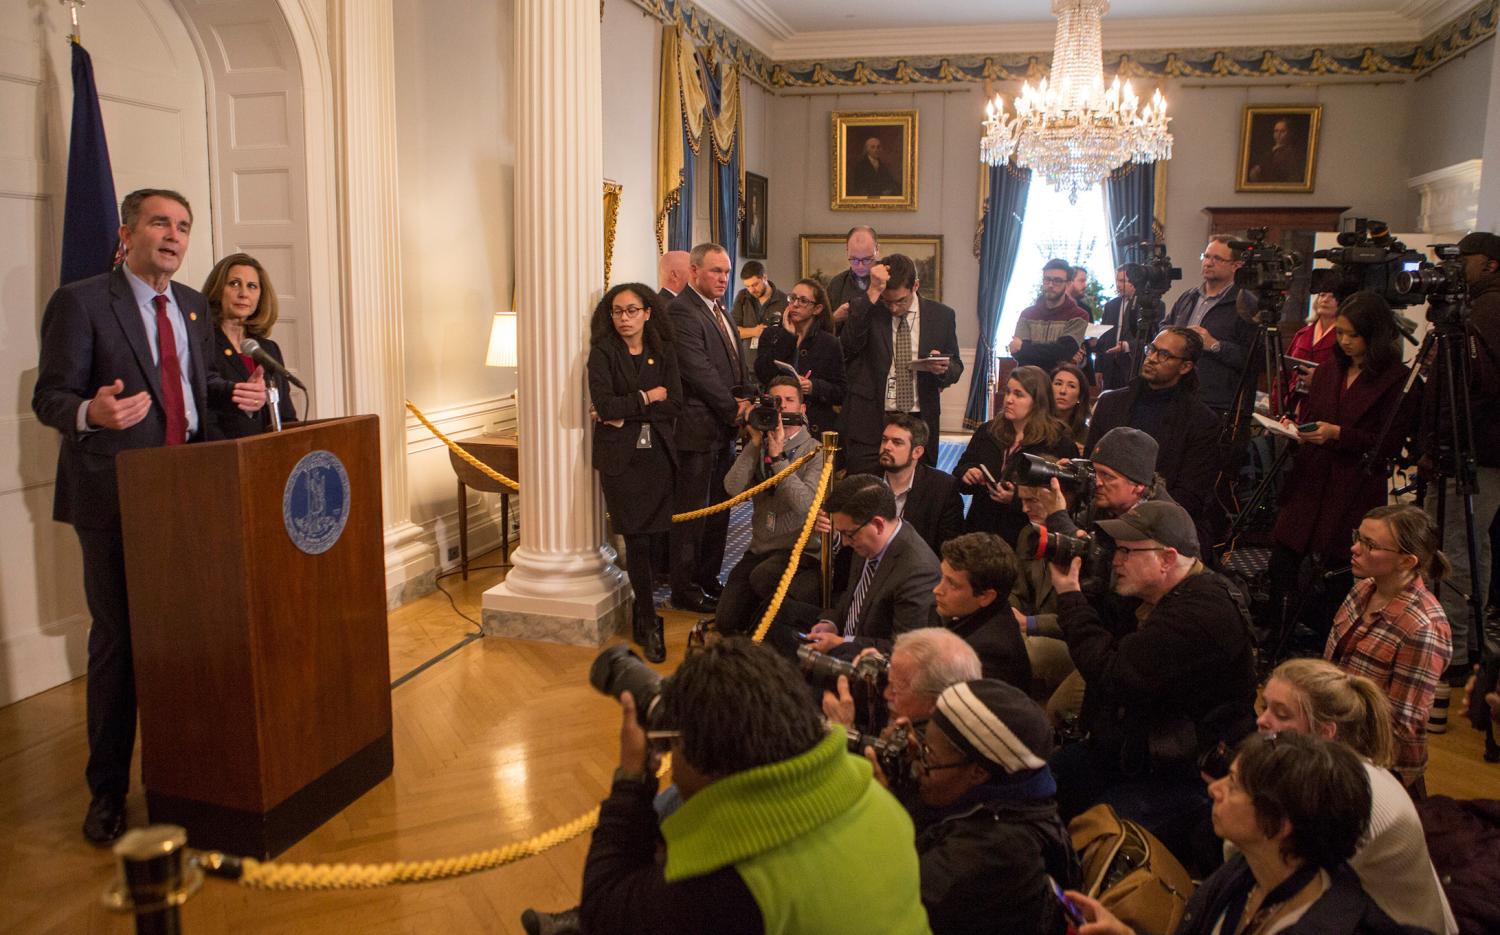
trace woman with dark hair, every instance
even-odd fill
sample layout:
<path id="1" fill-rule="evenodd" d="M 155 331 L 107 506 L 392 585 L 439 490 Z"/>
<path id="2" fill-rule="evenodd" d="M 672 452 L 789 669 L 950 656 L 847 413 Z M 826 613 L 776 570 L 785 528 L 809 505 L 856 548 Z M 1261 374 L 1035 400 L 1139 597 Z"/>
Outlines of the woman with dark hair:
<path id="1" fill-rule="evenodd" d="M 1323 656 L 1341 669 L 1370 679 L 1383 690 L 1391 706 L 1395 748 L 1391 768 L 1417 799 L 1424 796 L 1423 774 L 1427 757 L 1426 728 L 1438 683 L 1452 656 L 1451 633 L 1445 613 L 1432 591 L 1449 569 L 1433 521 L 1419 506 L 1404 504 L 1378 507 L 1368 512 L 1354 532 L 1349 552 L 1352 572 L 1357 581 L 1335 615 Z"/>
<path id="2" fill-rule="evenodd" d="M 1265 935 L 1270 932 L 1291 935 L 1352 935 L 1356 933 L 1414 933 L 1422 930 L 1395 923 L 1369 896 L 1347 863 L 1368 828 L 1372 791 L 1360 759 L 1344 745 L 1293 732 L 1249 736 L 1242 744 L 1228 774 L 1210 784 L 1213 831 L 1239 851 L 1197 888 L 1174 935 Z M 1132 931 L 1093 899 L 1071 892 L 1066 895 L 1081 908 L 1091 935 L 1123 935 Z"/>
<path id="3" fill-rule="evenodd" d="M 221 375 L 225 386 L 268 379 L 260 365 L 240 350 L 245 337 L 253 337 L 270 356 L 284 365 L 284 358 L 279 346 L 269 335 L 279 316 L 279 304 L 269 275 L 260 262 L 248 254 L 236 253 L 222 258 L 212 269 L 203 286 L 215 328 L 215 346 L 207 367 Z M 216 394 L 210 381 L 210 401 L 216 426 L 225 438 L 239 438 L 269 431 L 272 424 L 269 406 L 249 412 L 244 411 L 227 392 Z M 295 422 L 297 417 L 291 398 L 289 383 L 284 375 L 278 374 L 268 378 L 279 394 L 278 410 L 282 423 Z"/>
<path id="4" fill-rule="evenodd" d="M 654 289 L 639 283 L 625 283 L 608 290 L 596 307 L 591 318 L 591 346 L 587 365 L 591 410 L 594 420 L 592 454 L 614 530 L 625 538 L 627 572 L 634 591 L 633 636 L 651 662 L 665 660 L 663 621 L 654 608 L 651 537 L 670 531 L 676 462 L 673 425 L 682 405 L 682 392 L 669 321 L 664 304 Z"/>
<path id="5" fill-rule="evenodd" d="M 1071 363 L 1061 363 L 1052 370 L 1052 388 L 1054 400 L 1055 415 L 1067 425 L 1081 455 L 1084 449 L 1088 434 L 1088 420 L 1091 408 L 1093 387 L 1092 382 L 1081 367 Z"/>
<path id="6" fill-rule="evenodd" d="M 1007 473 L 1020 462 L 1019 453 L 1075 459 L 1079 451 L 1066 424 L 1053 414 L 1052 379 L 1044 369 L 1029 365 L 1016 368 L 1009 377 L 1000 415 L 977 428 L 953 472 L 960 479 L 960 491 L 974 496 L 966 519 L 966 531 L 997 533 L 1011 546 L 1028 521 L 1016 493 L 1016 485 Z"/>
<path id="7" fill-rule="evenodd" d="M 1336 346 L 1332 360 L 1316 369 L 1300 418 L 1309 431 L 1297 431 L 1298 450 L 1283 489 L 1279 514 L 1273 531 L 1271 624 L 1287 632 L 1301 619 L 1322 642 L 1335 609 L 1353 581 L 1346 572 L 1324 580 L 1323 570 L 1343 565 L 1350 534 L 1369 510 L 1387 502 L 1387 470 L 1366 470 L 1366 456 L 1384 460 L 1398 454 L 1414 408 L 1404 406 L 1382 441 L 1379 437 L 1386 418 L 1396 404 L 1409 369 L 1401 362 L 1400 335 L 1394 314 L 1384 299 L 1371 292 L 1359 292 L 1342 301 L 1335 322 Z M 1310 587 L 1298 589 L 1299 569 L 1310 556 L 1315 570 L 1309 574 Z M 1285 598 L 1299 590 L 1305 595 L 1294 602 Z M 1379 439 L 1382 449 L 1373 451 Z"/>
<path id="8" fill-rule="evenodd" d="M 836 418 L 834 407 L 843 402 L 846 388 L 841 345 L 835 336 L 827 292 L 818 280 L 807 278 L 798 281 L 786 295 L 786 308 L 778 325 L 769 326 L 761 334 L 754 372 L 764 388 L 777 376 L 791 376 L 800 381 L 812 438 L 823 430 L 833 430 Z"/>

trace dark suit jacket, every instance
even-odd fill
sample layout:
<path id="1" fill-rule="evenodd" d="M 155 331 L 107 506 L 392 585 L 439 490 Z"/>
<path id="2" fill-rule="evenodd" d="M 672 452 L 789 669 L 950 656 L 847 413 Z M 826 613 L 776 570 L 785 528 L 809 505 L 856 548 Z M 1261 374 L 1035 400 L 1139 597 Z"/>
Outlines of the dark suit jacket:
<path id="1" fill-rule="evenodd" d="M 158 365 L 153 359 L 145 327 L 125 274 L 119 269 L 62 286 L 50 298 L 41 324 L 39 366 L 31 405 L 40 421 L 61 433 L 52 518 L 81 528 L 119 530 L 120 512 L 114 456 L 122 450 L 163 445 L 166 428 Z M 184 316 L 189 345 L 189 379 L 200 423 L 194 441 L 217 436 L 213 414 L 207 402 L 210 382 L 220 382 L 205 365 L 212 351 L 212 329 L 205 297 L 189 287 L 172 282 L 173 297 Z M 117 378 L 123 382 L 122 397 L 149 391 L 152 404 L 144 419 L 128 429 L 76 432 L 78 407 Z"/>
<path id="2" fill-rule="evenodd" d="M 948 473 L 919 462 L 915 466 L 912 487 L 908 492 L 902 517 L 904 521 L 915 529 L 935 554 L 939 554 L 942 544 L 964 532 L 963 504 L 959 493 L 957 480 Z"/>
<path id="3" fill-rule="evenodd" d="M 933 590 L 940 579 L 938 560 L 911 524 L 903 523 L 893 538 L 873 575 L 863 600 L 855 631 L 853 643 L 861 648 L 871 646 L 888 653 L 897 634 L 929 625 L 935 605 Z M 856 554 L 852 563 L 848 587 L 827 618 L 842 629 L 866 562 Z"/>
<path id="4" fill-rule="evenodd" d="M 886 388 L 893 355 L 892 316 L 884 304 L 871 304 L 866 296 L 852 303 L 848 318 L 840 337 L 843 348 L 847 393 L 843 414 L 844 431 L 857 442 L 877 447 L 884 425 Z M 915 382 L 917 403 L 928 426 L 930 443 L 934 445 L 939 436 L 941 390 L 957 382 L 963 371 L 956 335 L 955 313 L 952 308 L 929 299 L 919 299 L 918 345 L 913 354 L 921 359 L 935 352 L 950 357 L 950 367 L 942 376 L 917 371 Z"/>
<path id="5" fill-rule="evenodd" d="M 1108 354 L 1107 350 L 1122 341 L 1133 341 L 1136 322 L 1133 303 L 1121 296 L 1104 303 L 1100 323 L 1113 326 L 1113 330 L 1098 339 L 1095 346 L 1095 370 L 1101 376 L 1105 390 L 1123 387 L 1132 377 L 1132 355 L 1128 353 Z"/>
<path id="6" fill-rule="evenodd" d="M 1231 408 L 1243 371 L 1247 364 L 1258 366 L 1248 357 L 1255 338 L 1255 326 L 1250 317 L 1254 310 L 1254 296 L 1233 284 L 1219 295 L 1200 323 L 1220 344 L 1218 352 L 1210 352 L 1206 346 L 1196 365 L 1200 380 L 1199 396 L 1206 405 L 1219 412 L 1226 412 Z M 1167 325 L 1186 326 L 1201 292 L 1200 286 L 1189 290 L 1178 298 L 1166 320 Z"/>
<path id="7" fill-rule="evenodd" d="M 691 287 L 686 287 L 669 305 L 683 395 L 683 407 L 677 423 L 676 444 L 680 450 L 707 452 L 727 444 L 735 431 L 737 411 L 733 388 L 748 381 L 742 362 L 731 349 L 710 307 Z"/>
<path id="8" fill-rule="evenodd" d="M 1154 437 L 1158 444 L 1156 471 L 1165 480 L 1170 497 L 1185 509 L 1204 531 L 1213 499 L 1215 482 L 1223 463 L 1223 453 L 1218 441 L 1222 419 L 1198 399 L 1197 394 L 1179 385 L 1164 420 L 1165 431 Z M 1131 425 L 1131 411 L 1144 384 L 1142 378 L 1136 378 L 1127 387 L 1106 392 L 1100 396 L 1091 418 L 1085 457 L 1091 456 L 1094 447 L 1104 434 L 1115 427 Z"/>
<path id="9" fill-rule="evenodd" d="M 659 287 L 658 294 L 665 304 L 669 305 L 676 299 L 676 294 L 675 294 L 665 287 Z"/>
<path id="10" fill-rule="evenodd" d="M 235 405 L 232 398 L 233 385 L 250 380 L 250 372 L 221 329 L 214 327 L 212 331 L 214 345 L 209 364 L 209 371 L 219 378 L 210 386 L 209 401 L 213 410 L 217 431 L 225 438 L 239 438 L 268 432 L 272 425 L 267 407 L 249 415 Z M 293 422 L 297 417 L 291 397 L 289 381 L 282 375 L 274 375 L 267 373 L 267 386 L 275 385 L 280 395 L 279 410 L 283 424 Z M 258 337 L 258 341 L 270 356 L 284 365 L 284 358 L 278 344 L 268 337 Z"/>
<path id="11" fill-rule="evenodd" d="M 675 463 L 675 423 L 682 406 L 682 389 L 674 354 L 654 355 L 647 346 L 645 358 L 638 373 L 624 342 L 613 335 L 591 347 L 587 365 L 590 401 L 601 421 L 594 423 L 592 434 L 592 465 L 602 474 L 611 476 L 625 473 L 631 465 L 642 423 L 649 423 L 654 429 L 654 443 L 662 444 L 669 458 Z M 662 385 L 668 391 L 666 400 L 643 405 L 640 392 Z M 643 484 L 657 485 L 667 482 L 669 478 L 640 478 Z M 604 423 L 623 419 L 624 425 L 618 428 Z"/>
<path id="12" fill-rule="evenodd" d="M 827 289 L 831 312 L 847 302 L 852 305 L 855 300 L 861 298 L 867 298 L 867 290 L 859 286 L 851 270 L 845 269 L 836 274 L 830 279 Z"/>
<path id="13" fill-rule="evenodd" d="M 975 651 L 981 662 L 983 678 L 1002 680 L 1028 694 L 1031 687 L 1032 671 L 1026 646 L 1006 595 L 1001 595 L 992 604 L 965 617 L 954 619 L 940 619 L 934 613 L 935 625 L 946 627 L 964 639 Z"/>

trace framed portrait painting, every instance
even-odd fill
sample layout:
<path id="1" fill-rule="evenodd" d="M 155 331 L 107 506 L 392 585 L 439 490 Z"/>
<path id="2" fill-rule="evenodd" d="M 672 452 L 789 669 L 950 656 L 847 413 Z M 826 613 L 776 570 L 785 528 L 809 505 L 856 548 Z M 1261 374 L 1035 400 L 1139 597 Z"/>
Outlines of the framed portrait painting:
<path id="1" fill-rule="evenodd" d="M 831 115 L 832 132 L 830 185 L 832 210 L 917 210 L 918 111 L 885 112 L 835 112 Z"/>
<path id="2" fill-rule="evenodd" d="M 767 257 L 766 237 L 768 204 L 767 191 L 768 182 L 766 177 L 746 171 L 745 176 L 745 208 L 742 226 L 741 241 L 743 245 L 743 254 L 746 258 L 763 259 Z"/>
<path id="3" fill-rule="evenodd" d="M 1244 192 L 1313 192 L 1322 105 L 1251 105 L 1245 106 L 1237 175 L 1236 190 Z"/>
<path id="4" fill-rule="evenodd" d="M 907 255 L 913 260 L 917 270 L 918 293 L 921 298 L 942 301 L 942 235 L 883 235 L 880 240 L 881 255 L 888 256 L 896 253 Z M 801 250 L 801 277 L 816 279 L 826 287 L 833 276 L 849 267 L 846 251 L 846 234 L 804 235 L 800 236 Z"/>

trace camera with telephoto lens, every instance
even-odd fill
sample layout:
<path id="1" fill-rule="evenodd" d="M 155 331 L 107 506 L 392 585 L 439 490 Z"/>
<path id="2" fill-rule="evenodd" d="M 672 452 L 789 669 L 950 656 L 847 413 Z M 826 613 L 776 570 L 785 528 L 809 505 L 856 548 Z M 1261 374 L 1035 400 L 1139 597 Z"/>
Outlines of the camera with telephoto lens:
<path id="1" fill-rule="evenodd" d="M 1425 260 L 1422 253 L 1409 249 L 1392 235 L 1385 221 L 1358 218 L 1353 221 L 1354 229 L 1338 234 L 1338 247 L 1315 251 L 1313 257 L 1328 260 L 1332 267 L 1312 269 L 1309 288 L 1312 293 L 1331 293 L 1341 300 L 1359 291 L 1375 292 L 1393 308 L 1403 308 L 1425 300 L 1420 294 L 1403 292 L 1398 286 L 1397 279 L 1403 273 L 1420 271 Z"/>
<path id="2" fill-rule="evenodd" d="M 1424 299 L 1429 303 L 1427 319 L 1437 324 L 1445 314 L 1461 315 L 1464 301 L 1467 296 L 1467 284 L 1460 250 L 1457 244 L 1436 244 L 1431 246 L 1438 259 L 1437 263 L 1423 261 L 1414 269 L 1404 270 L 1396 275 L 1395 288 L 1403 294 Z"/>
<path id="3" fill-rule="evenodd" d="M 1081 536 L 1055 532 L 1043 526 L 1032 525 L 1023 529 L 1018 537 L 1016 551 L 1021 560 L 1045 560 L 1061 569 L 1067 569 L 1075 558 L 1082 560 L 1080 575 L 1080 588 L 1089 595 L 1101 595 L 1107 591 L 1112 570 L 1113 541 L 1106 535 Z"/>
<path id="4" fill-rule="evenodd" d="M 884 716 L 882 708 L 883 694 L 889 676 L 889 658 L 869 652 L 851 663 L 819 652 L 811 646 L 804 645 L 797 648 L 797 660 L 809 685 L 820 698 L 825 691 L 837 696 L 837 681 L 840 676 L 846 677 L 855 704 L 856 716 L 868 727 L 874 727 Z M 865 713 L 864 718 L 859 718 L 860 711 Z"/>
<path id="5" fill-rule="evenodd" d="M 914 792 L 917 785 L 915 771 L 916 759 L 910 741 L 911 733 L 909 728 L 901 724 L 892 728 L 888 737 L 884 738 L 871 734 L 862 733 L 854 728 L 846 728 L 849 752 L 862 757 L 867 747 L 872 749 L 876 760 L 886 777 L 890 790 L 900 798 L 905 798 L 904 793 Z"/>
<path id="6" fill-rule="evenodd" d="M 636 708 L 637 718 L 642 728 L 649 731 L 667 729 L 660 708 L 661 691 L 667 680 L 652 669 L 636 654 L 624 645 L 615 645 L 600 652 L 591 666 L 589 676 L 590 683 L 597 691 L 618 699 L 625 690 L 631 692 Z"/>
<path id="7" fill-rule="evenodd" d="M 1021 452 L 1007 463 L 1005 479 L 1019 486 L 1049 487 L 1052 479 L 1057 479 L 1061 485 L 1080 488 L 1089 485 L 1094 479 L 1094 468 L 1092 462 L 1082 459 L 1072 459 L 1066 464 L 1061 464 L 1057 460 L 1044 456 Z"/>
<path id="8" fill-rule="evenodd" d="M 752 405 L 745 418 L 745 425 L 759 432 L 767 433 L 775 430 L 778 424 L 785 426 L 805 425 L 805 418 L 801 413 L 782 412 L 782 398 L 771 394 L 760 394 L 753 397 Z"/>

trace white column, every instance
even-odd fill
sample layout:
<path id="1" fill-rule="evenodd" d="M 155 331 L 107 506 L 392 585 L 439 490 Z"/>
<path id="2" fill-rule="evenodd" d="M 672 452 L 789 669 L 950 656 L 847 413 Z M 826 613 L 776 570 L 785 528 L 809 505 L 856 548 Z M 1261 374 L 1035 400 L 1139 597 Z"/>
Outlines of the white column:
<path id="1" fill-rule="evenodd" d="M 518 0 L 515 6 L 517 141 L 515 244 L 520 365 L 518 377 L 520 469 L 525 505 L 520 544 L 505 582 L 485 594 L 483 618 L 487 633 L 596 646 L 613 634 L 626 615 L 629 590 L 604 541 L 601 502 L 590 460 L 585 367 L 588 317 L 601 292 L 603 259 L 600 10 L 597 0 Z"/>
<path id="2" fill-rule="evenodd" d="M 391 607 L 434 588 L 436 561 L 431 549 L 420 543 L 420 529 L 410 521 L 405 437 L 403 316 L 400 267 L 396 149 L 393 13 L 392 0 L 334 0 L 331 6 L 336 47 L 336 76 L 340 106 L 337 116 L 341 148 L 343 275 L 346 368 L 351 413 L 379 415 L 387 598 Z"/>

